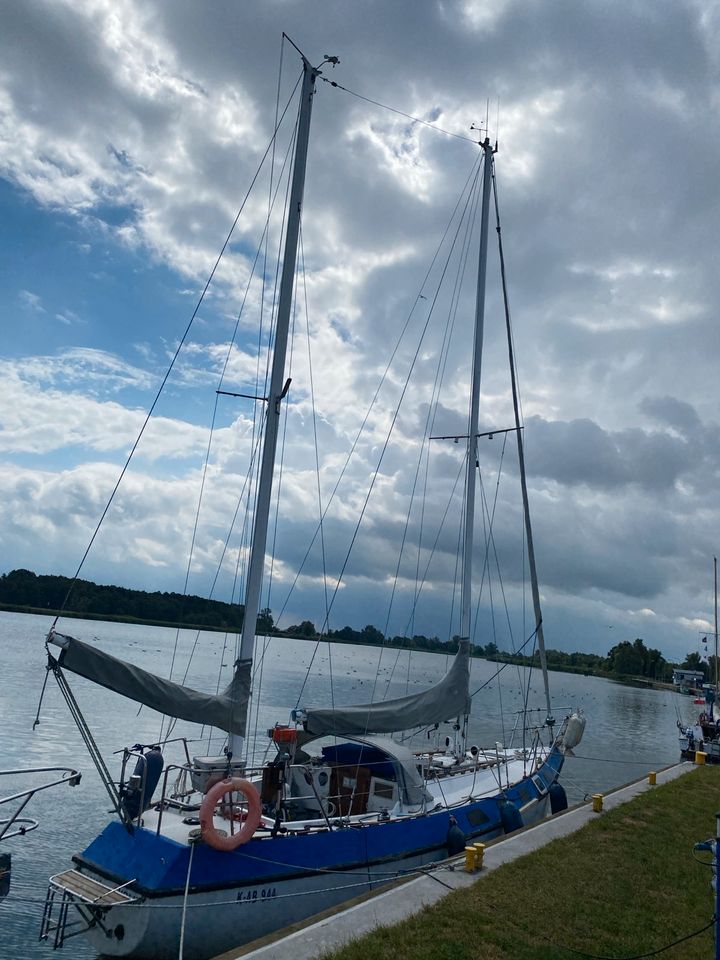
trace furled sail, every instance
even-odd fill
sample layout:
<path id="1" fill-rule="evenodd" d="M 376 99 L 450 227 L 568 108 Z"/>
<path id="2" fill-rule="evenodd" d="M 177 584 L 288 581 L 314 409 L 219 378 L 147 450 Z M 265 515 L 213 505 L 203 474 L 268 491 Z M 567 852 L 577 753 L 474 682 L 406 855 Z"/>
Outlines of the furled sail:
<path id="1" fill-rule="evenodd" d="M 318 736 L 328 734 L 346 736 L 361 736 L 371 733 L 389 733 L 450 720 L 469 711 L 469 641 L 460 641 L 458 652 L 449 671 L 439 683 L 424 691 L 404 697 L 375 703 L 325 709 L 304 709 L 304 721 L 307 732 Z"/>
<path id="2" fill-rule="evenodd" d="M 153 674 L 139 667 L 121 660 L 86 643 L 66 635 L 53 633 L 50 640 L 63 649 L 57 660 L 59 666 L 171 717 L 212 726 L 241 736 L 245 736 L 247 707 L 250 693 L 251 660 L 238 661 L 232 681 L 221 694 L 205 694 Z"/>

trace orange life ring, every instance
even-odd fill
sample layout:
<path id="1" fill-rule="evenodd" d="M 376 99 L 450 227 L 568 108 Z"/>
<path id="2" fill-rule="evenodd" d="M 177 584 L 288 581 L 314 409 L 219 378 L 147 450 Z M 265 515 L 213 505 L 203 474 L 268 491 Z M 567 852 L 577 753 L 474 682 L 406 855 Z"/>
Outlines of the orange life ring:
<path id="1" fill-rule="evenodd" d="M 210 846 L 219 851 L 231 851 L 249 841 L 260 824 L 262 815 L 260 796 L 257 790 L 249 781 L 238 778 L 223 779 L 211 787 L 204 796 L 199 813 L 200 826 L 202 839 Z M 237 791 L 242 792 L 247 800 L 248 807 L 247 816 L 238 832 L 229 836 L 222 836 L 215 827 L 214 822 L 215 807 L 220 798 Z"/>

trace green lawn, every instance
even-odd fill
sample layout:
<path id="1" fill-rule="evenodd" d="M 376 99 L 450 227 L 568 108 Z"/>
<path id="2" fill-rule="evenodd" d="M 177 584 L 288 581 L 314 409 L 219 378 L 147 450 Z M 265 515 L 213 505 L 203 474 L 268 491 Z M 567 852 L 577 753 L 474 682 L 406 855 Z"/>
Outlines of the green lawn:
<path id="1" fill-rule="evenodd" d="M 602 813 L 585 828 L 478 879 L 472 887 L 449 894 L 443 901 L 396 927 L 379 930 L 328 956 L 342 960 L 552 960 L 583 956 L 625 958 L 650 953 L 703 927 L 714 915 L 714 896 L 710 890 L 711 869 L 693 859 L 693 843 L 715 834 L 715 812 L 720 809 L 720 767 L 706 766 L 646 793 L 615 810 Z M 707 960 L 714 955 L 714 932 L 712 928 L 660 955 L 673 960 Z M 708 853 L 696 855 L 709 860 Z"/>

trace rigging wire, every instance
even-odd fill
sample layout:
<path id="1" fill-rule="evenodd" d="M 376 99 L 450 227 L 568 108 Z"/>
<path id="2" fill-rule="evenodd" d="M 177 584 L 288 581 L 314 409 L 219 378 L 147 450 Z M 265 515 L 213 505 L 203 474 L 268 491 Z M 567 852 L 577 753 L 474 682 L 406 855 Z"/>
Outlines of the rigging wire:
<path id="1" fill-rule="evenodd" d="M 285 155 L 272 204 L 265 221 L 263 231 L 247 281 L 242 301 L 236 317 L 232 336 L 228 344 L 215 395 L 215 401 L 206 454 L 187 567 L 184 591 L 186 593 L 194 551 L 198 526 L 215 427 L 219 400 L 218 392 L 223 385 L 236 340 L 240 323 L 251 288 L 263 243 L 269 232 L 270 216 L 276 203 L 283 172 L 287 168 L 294 141 L 294 134 Z M 244 502 L 246 489 L 249 498 L 255 464 L 259 462 L 258 454 L 262 438 L 261 434 L 253 429 L 250 460 L 248 469 L 223 546 L 209 592 L 209 598 L 213 596 L 240 510 Z M 185 683 L 197 648 L 201 631 L 197 630 L 181 682 Z M 170 679 L 175 664 L 180 628 L 176 629 L 170 672 Z M 239 549 L 235 569 L 231 600 L 234 596 L 237 583 L 238 566 L 244 553 Z M 168 727 L 168 735 L 175 725 L 176 720 L 171 720 Z M 222 658 L 218 673 L 217 689 L 219 688 Z M 244 529 L 247 529 L 247 507 L 246 509 Z M 287 191 L 285 202 L 287 207 Z"/>
<path id="2" fill-rule="evenodd" d="M 492 579 L 488 568 L 488 576 L 487 580 L 491 619 L 493 640 L 497 650 L 497 635 L 495 615 L 495 609 L 493 600 L 492 583 Z M 485 485 L 481 484 L 481 496 L 483 527 L 486 545 L 486 550 L 490 540 L 488 532 L 488 523 L 491 519 L 487 514 L 487 507 L 484 486 Z M 501 723 L 501 733 L 503 745 L 506 741 L 506 737 L 503 708 L 502 689 L 502 684 L 497 685 Z M 477 627 L 478 617 L 476 613 L 475 624 L 475 630 Z M 496 487 L 496 499 L 499 483 L 499 475 Z M 494 518 L 495 503 L 493 506 L 493 520 Z M 477 468 L 478 475 L 480 473 L 479 468 Z M 480 603 L 480 595 L 477 602 Z"/>
<path id="3" fill-rule="evenodd" d="M 449 321 L 445 328 L 429 407 L 424 436 L 428 441 L 422 492 L 416 570 L 415 596 L 412 609 L 413 617 L 412 632 L 414 636 L 414 618 L 420 595 L 419 575 L 423 534 L 425 523 L 425 509 L 430 462 L 430 447 L 429 438 L 433 432 L 438 411 L 439 401 L 448 361 L 451 341 L 455 326 L 460 300 L 460 295 L 470 254 L 470 235 L 476 221 L 481 192 L 479 186 L 481 182 L 480 174 L 484 167 L 478 158 L 478 167 L 463 214 L 465 221 L 465 231 L 449 306 Z M 409 676 L 410 654 L 408 660 L 408 680 Z M 413 497 L 416 490 L 413 485 Z M 422 464 L 419 460 L 418 470 Z"/>
<path id="4" fill-rule="evenodd" d="M 497 669 L 495 673 L 484 682 L 470 695 L 470 699 L 474 698 L 476 695 L 484 689 L 495 679 L 502 673 L 505 668 L 512 665 L 510 662 L 503 662 L 501 666 Z M 537 632 L 537 627 L 518 649 L 517 653 L 519 654 L 529 643 L 535 639 Z"/>
<path id="5" fill-rule="evenodd" d="M 266 589 L 266 605 L 269 609 L 275 564 L 282 484 L 283 479 L 288 420 L 289 397 L 281 397 L 283 417 L 282 422 L 282 433 L 278 463 L 279 468 L 277 481 L 270 553 L 270 566 Z M 264 672 L 265 657 L 270 643 L 269 637 L 265 634 L 260 657 L 253 657 L 253 669 L 252 688 L 256 693 L 253 750 L 257 741 L 260 711 L 260 694 Z M 278 250 L 275 265 L 275 278 L 271 316 L 275 316 L 282 262 L 282 247 L 285 230 L 285 223 L 288 216 L 292 177 L 288 174 L 281 227 L 278 237 Z M 295 340 L 295 327 L 297 316 L 297 297 L 294 295 L 292 303 L 292 322 L 289 340 L 288 376 L 291 380 Z M 275 331 L 274 326 L 271 330 L 267 353 L 263 394 L 267 394 L 270 371 L 271 348 Z M 300 105 L 298 105 L 298 112 L 292 138 L 290 154 L 294 154 L 300 118 Z M 255 498 L 255 508 L 259 492 L 259 480 L 260 462 L 258 458 L 258 469 Z M 249 744 L 245 745 L 249 760 Z M 295 283 L 297 279 L 297 267 L 296 266 Z M 250 502 L 248 497 L 248 511 Z"/>
<path id="6" fill-rule="evenodd" d="M 494 532 L 494 521 L 499 494 L 499 486 L 508 434 L 505 434 L 501 454 L 492 509 L 492 515 L 490 515 L 482 475 L 480 479 L 481 499 L 483 507 L 483 523 L 487 512 L 488 518 L 485 557 L 483 576 L 477 602 L 476 617 L 477 621 L 485 576 L 485 570 L 488 576 L 488 585 L 490 589 L 490 568 L 489 551 L 491 543 L 500 588 L 511 645 L 511 653 L 516 653 L 514 635 L 501 567 Z M 517 663 L 518 683 L 521 689 L 525 686 L 522 676 L 523 664 Z M 493 621 L 493 630 L 495 631 L 494 609 L 491 596 L 491 606 Z M 527 676 L 528 694 L 531 676 L 530 668 Z"/>
<path id="7" fill-rule="evenodd" d="M 278 239 L 272 302 L 270 310 L 271 317 L 275 317 L 282 258 L 282 246 L 286 220 L 288 215 L 291 181 L 289 158 L 294 155 L 299 123 L 300 109 L 299 105 L 293 132 L 278 180 L 275 197 L 279 191 L 286 166 L 289 172 L 285 181 L 285 193 L 282 216 Z M 239 554 L 243 559 L 243 570 L 242 581 L 245 582 L 247 573 L 246 564 L 252 545 L 251 541 L 253 532 L 251 518 L 255 511 L 259 489 L 259 479 L 261 467 L 261 457 L 257 456 L 249 471 L 250 482 L 247 486 L 247 495 Z M 265 358 L 264 382 L 260 388 L 260 359 L 262 355 L 262 333 L 259 334 L 257 356 L 255 390 L 257 396 L 267 396 L 274 330 L 271 324 Z M 258 419 L 258 406 L 256 402 L 253 412 L 253 438 L 256 442 L 256 451 L 259 452 L 264 436 L 262 425 L 257 422 L 267 420 L 268 406 L 260 407 L 263 415 Z M 251 681 L 251 690 L 257 681 L 262 685 L 265 655 L 269 645 L 269 639 L 265 637 L 261 654 L 253 658 L 253 671 Z M 273 532 L 273 545 L 271 549 L 271 566 L 266 596 L 269 597 L 274 567 L 275 546 L 277 537 L 278 508 L 276 502 L 275 518 Z M 283 437 L 281 447 L 278 487 L 278 499 L 282 480 L 284 448 L 287 419 L 285 415 Z M 265 275 L 267 271 L 267 250 L 268 240 L 266 240 L 263 276 L 263 301 L 265 297 Z M 255 744 L 257 741 L 257 728 L 259 720 L 259 698 L 256 698 L 255 717 Z M 236 633 L 235 656 L 239 657 L 240 636 Z M 292 343 L 289 362 L 292 363 Z M 285 402 L 284 409 L 288 410 Z"/>
<path id="8" fill-rule="evenodd" d="M 320 464 L 317 428 L 317 415 L 316 411 L 310 328 L 304 246 L 302 227 L 302 220 L 300 226 L 300 256 L 304 298 L 308 360 L 310 395 L 311 399 L 316 483 L 322 567 L 325 611 L 324 617 L 325 627 L 328 633 L 328 659 L 330 682 L 331 709 L 335 709 L 335 697 L 331 642 L 329 638 L 330 626 L 329 622 L 330 610 L 329 604 L 324 524 L 320 477 Z"/>
<path id="9" fill-rule="evenodd" d="M 419 571 L 424 523 L 424 507 L 430 451 L 429 440 L 437 412 L 440 391 L 449 353 L 451 337 L 456 318 L 459 298 L 455 296 L 458 288 L 458 278 L 456 273 L 455 285 L 450 307 L 450 320 L 445 328 L 423 436 L 423 441 L 417 462 L 394 576 L 389 600 L 384 632 L 387 637 L 406 541 L 408 534 L 418 481 L 423 461 L 423 455 L 427 450 L 424 490 L 421 503 L 420 533 L 418 543 L 414 601 L 411 607 L 411 623 L 406 627 L 405 636 L 413 635 L 415 613 L 421 589 Z M 466 254 L 461 260 L 462 275 L 467 261 L 468 233 L 476 212 L 479 192 L 477 188 L 481 167 L 478 162 L 471 180 L 465 182 L 461 196 L 467 191 L 467 199 L 461 212 L 455 236 L 446 261 L 447 266 L 464 221 L 465 235 L 461 248 Z M 443 271 L 430 308 L 431 315 L 438 299 L 445 271 Z M 399 652 L 387 683 L 392 680 L 399 657 Z M 379 672 L 384 648 L 381 647 L 377 667 Z M 409 651 L 407 681 L 409 684 L 410 656 Z M 452 217 L 459 208 L 457 204 Z"/>
<path id="10" fill-rule="evenodd" d="M 433 555 L 443 529 L 445 521 L 455 496 L 455 492 L 462 476 L 465 464 L 465 459 L 463 459 L 460 464 L 451 493 L 448 499 L 430 555 L 423 576 L 422 584 L 424 584 Z M 385 693 L 386 696 L 402 651 L 401 647 L 397 652 L 394 665 L 386 682 Z M 407 635 L 409 628 L 409 621 L 405 631 Z"/>
<path id="11" fill-rule="evenodd" d="M 183 598 L 187 595 L 189 580 L 194 553 L 209 464 L 217 417 L 219 401 L 219 391 L 223 384 L 232 353 L 240 323 L 251 287 L 264 239 L 268 237 L 270 218 L 277 195 L 277 190 L 268 211 L 260 243 L 256 251 L 243 296 L 236 318 L 232 336 L 229 342 L 215 393 L 214 404 L 193 527 L 183 589 Z M 176 630 L 168 677 L 172 679 L 177 653 L 180 631 L 179 626 Z M 198 630 L 186 668 L 183 683 L 187 678 L 200 634 Z M 251 444 L 250 473 L 257 451 L 254 424 Z M 226 551 L 224 551 L 217 567 L 209 595 L 212 597 Z M 283 164 L 284 170 L 291 151 L 288 147 Z M 238 566 L 237 562 L 232 592 L 234 597 Z M 221 666 L 219 670 L 216 691 L 219 690 L 220 676 L 223 660 L 221 656 Z M 230 529 L 233 530 L 238 511 L 237 506 Z M 161 739 L 165 718 L 161 717 L 160 738 Z M 238 562 L 243 552 L 239 551 Z M 170 721 L 169 730 L 174 725 Z M 242 496 L 238 502 L 238 507 L 242 500 Z M 223 645 L 223 655 L 226 649 Z"/>
<path id="12" fill-rule="evenodd" d="M 445 274 L 449 266 L 451 256 L 458 239 L 463 222 L 465 222 L 465 234 L 461 248 L 459 267 L 456 273 L 455 282 L 451 300 L 451 308 L 449 328 L 454 327 L 459 301 L 459 285 L 464 274 L 469 253 L 469 244 L 468 240 L 470 225 L 475 221 L 480 193 L 478 186 L 481 181 L 479 176 L 483 168 L 482 162 L 479 160 L 467 200 L 443 269 L 428 317 L 428 322 L 434 310 Z M 416 570 L 415 596 L 410 611 L 410 617 L 405 629 L 405 637 L 412 636 L 414 628 L 414 619 L 417 607 L 443 527 L 445 519 L 457 485 L 457 478 L 451 496 L 440 524 L 422 579 L 419 576 L 419 558 L 424 512 L 421 516 L 421 533 L 418 551 L 418 566 Z M 446 328 L 443 344 L 444 349 L 447 344 L 444 361 L 441 368 L 444 376 L 445 366 L 449 349 L 449 335 L 451 331 Z M 435 402 L 435 411 L 433 415 L 432 424 L 436 413 L 438 393 L 440 388 L 436 373 L 436 378 L 433 390 L 433 398 Z M 404 534 L 396 572 L 396 579 L 398 575 L 405 540 Z M 393 677 L 399 658 L 398 654 L 390 676 L 387 682 L 386 690 Z M 408 669 L 406 681 L 409 685 L 409 676 L 412 650 L 408 650 Z M 414 495 L 418 471 L 422 463 L 419 459 L 413 490 Z M 426 432 L 428 436 L 433 431 L 426 421 Z M 406 529 L 410 518 L 411 502 L 406 521 Z M 428 416 L 434 407 L 432 399 Z M 393 596 L 396 585 L 393 585 Z M 456 576 L 457 574 L 457 558 L 456 560 Z M 464 189 L 469 185 L 467 181 Z M 461 469 L 466 461 L 464 459 Z"/>
<path id="13" fill-rule="evenodd" d="M 194 527 L 186 574 L 184 593 L 187 594 L 187 585 L 194 552 L 198 524 L 218 408 L 218 393 L 224 381 L 236 341 L 239 326 L 252 285 L 261 252 L 265 252 L 260 303 L 261 324 L 259 337 L 262 342 L 262 320 L 265 297 L 265 281 L 267 269 L 267 250 L 270 231 L 270 219 L 276 203 L 285 170 L 289 168 L 289 160 L 293 153 L 297 130 L 297 115 L 291 138 L 285 153 L 277 184 L 272 192 L 277 136 L 273 139 L 272 148 L 273 168 L 270 179 L 271 186 L 268 201 L 268 209 L 262 233 L 248 277 L 242 301 L 235 320 L 234 330 L 229 342 L 218 384 Z M 238 584 L 240 564 L 245 562 L 245 552 L 242 548 L 249 526 L 248 512 L 251 500 L 252 478 L 259 460 L 258 453 L 263 434 L 257 427 L 257 413 L 258 407 L 257 402 L 253 408 L 253 425 L 251 441 L 251 455 L 244 485 L 239 497 L 210 589 L 209 596 L 213 596 L 240 510 L 247 494 L 240 546 L 236 560 L 231 596 L 233 602 Z M 277 117 L 280 108 L 276 105 L 276 133 L 286 114 L 299 83 L 298 78 L 278 122 Z M 199 640 L 201 631 L 197 631 L 184 673 L 183 683 L 186 681 Z M 227 638 L 226 633 L 215 689 L 219 690 Z M 177 628 L 171 664 L 171 677 L 175 662 L 180 629 Z M 289 176 L 286 183 L 283 223 L 287 211 L 289 192 Z M 258 396 L 259 372 L 256 376 L 255 392 Z M 169 721 L 168 730 L 173 730 L 176 720 Z M 276 265 L 276 285 L 279 269 Z M 260 342 L 258 360 L 262 354 Z M 278 261 L 281 254 L 278 248 Z M 267 368 L 265 378 L 267 384 Z"/>
<path id="14" fill-rule="evenodd" d="M 419 291 L 405 320 L 369 405 L 340 472 L 324 510 L 323 517 L 328 513 L 351 461 L 372 412 L 411 322 L 416 309 L 423 296 Z M 477 163 L 476 158 L 446 226 L 445 230 L 421 283 L 421 291 L 429 278 L 454 220 L 464 194 L 473 177 Z M 319 531 L 317 526 L 296 573 L 278 617 L 282 615 L 308 558 Z M 320 641 L 318 640 L 300 691 L 301 696 L 307 681 Z"/>
<path id="15" fill-rule="evenodd" d="M 276 203 L 283 176 L 293 151 L 297 129 L 297 119 L 284 157 L 277 186 L 268 203 L 268 210 L 260 240 L 248 276 L 242 301 L 236 316 L 232 335 L 228 344 L 215 395 L 215 400 L 192 537 L 186 572 L 184 595 L 188 594 L 187 587 L 193 558 L 202 503 L 218 411 L 219 393 L 225 379 L 237 338 L 237 334 L 251 288 L 263 245 L 267 254 L 267 239 L 269 235 L 271 215 Z M 245 511 L 241 537 L 241 544 L 236 560 L 230 602 L 233 602 L 238 583 L 240 564 L 245 561 L 242 544 L 249 526 L 248 516 L 253 474 L 260 459 L 258 455 L 262 438 L 261 431 L 256 429 L 257 417 L 257 403 L 253 409 L 253 425 L 250 460 L 242 489 L 239 495 L 210 588 L 209 597 L 213 596 L 224 562 L 241 507 L 245 504 Z M 182 682 L 186 681 L 199 643 L 201 631 L 197 629 L 185 669 Z M 216 693 L 219 689 L 228 636 L 226 632 L 216 683 Z M 170 678 L 174 668 L 180 633 L 179 626 L 176 631 L 170 670 Z M 283 112 L 280 123 L 284 118 L 298 85 L 298 79 Z M 178 721 L 174 718 L 168 721 L 168 737 Z M 264 299 L 264 273 L 263 269 L 263 294 L 260 305 L 261 313 Z M 285 204 L 287 209 L 289 188 L 286 187 Z M 161 738 L 165 720 L 163 716 L 160 729 Z M 256 395 L 258 390 L 258 377 L 256 383 Z M 235 656 L 237 660 L 237 640 Z M 248 495 L 245 503 L 245 491 Z"/>
<path id="16" fill-rule="evenodd" d="M 429 121 L 416 117 L 405 112 L 353 91 L 342 85 L 325 77 L 320 76 L 320 79 L 331 86 L 348 94 L 358 99 L 381 108 L 410 120 L 413 122 L 426 126 L 435 131 L 446 136 L 466 141 L 476 145 L 478 144 L 473 138 L 448 131 Z"/>
<path id="17" fill-rule="evenodd" d="M 280 120 L 280 124 L 276 126 L 242 202 L 225 239 L 168 367 L 119 475 L 73 577 L 61 605 L 60 612 L 53 621 L 54 627 L 67 604 L 71 593 L 107 514 L 150 420 L 195 320 L 219 265 L 229 244 L 238 222 L 273 144 L 296 89 L 300 82 L 299 77 Z"/>
<path id="18" fill-rule="evenodd" d="M 269 608 L 270 598 L 275 564 L 282 485 L 283 481 L 288 420 L 289 399 L 287 395 L 281 400 L 283 415 L 282 432 L 278 462 L 278 475 L 277 479 L 272 539 L 266 596 L 266 604 Z M 263 652 L 253 672 L 252 689 L 256 694 L 255 703 L 255 718 L 253 730 L 253 751 L 257 743 L 260 712 L 260 701 L 264 671 L 265 657 L 270 641 L 266 633 L 263 643 Z M 297 316 L 297 298 L 294 298 L 292 304 L 292 320 L 289 338 L 289 352 L 287 377 L 291 379 L 293 366 L 295 337 L 295 331 Z M 249 744 L 246 742 L 246 759 L 250 760 Z"/>

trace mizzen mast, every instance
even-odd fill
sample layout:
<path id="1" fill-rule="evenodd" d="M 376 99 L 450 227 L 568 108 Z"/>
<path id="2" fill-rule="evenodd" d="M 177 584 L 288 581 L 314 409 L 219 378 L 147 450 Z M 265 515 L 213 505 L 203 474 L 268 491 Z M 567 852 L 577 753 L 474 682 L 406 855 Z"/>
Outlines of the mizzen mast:
<path id="1" fill-rule="evenodd" d="M 476 481 L 480 391 L 484 325 L 489 209 L 492 181 L 493 149 L 487 136 L 480 145 L 484 152 L 483 185 L 477 286 L 476 299 L 472 378 L 466 473 L 466 492 L 462 568 L 460 637 L 470 638 L 472 566 Z"/>

